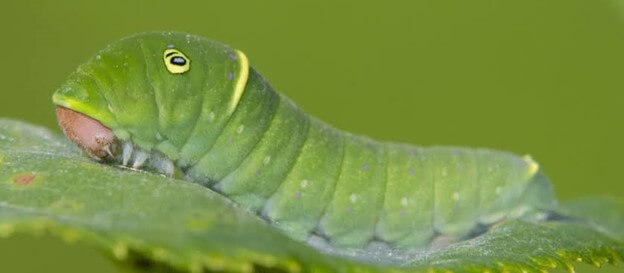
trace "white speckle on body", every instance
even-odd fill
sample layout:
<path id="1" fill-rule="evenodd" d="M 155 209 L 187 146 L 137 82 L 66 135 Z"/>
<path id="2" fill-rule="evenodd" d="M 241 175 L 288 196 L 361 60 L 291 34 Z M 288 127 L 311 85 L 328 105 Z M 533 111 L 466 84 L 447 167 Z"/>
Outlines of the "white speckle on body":
<path id="1" fill-rule="evenodd" d="M 457 202 L 458 201 L 460 200 L 460 196 L 459 192 L 454 192 L 452 196 L 452 199 Z"/>
<path id="2" fill-rule="evenodd" d="M 497 195 L 500 195 L 502 192 L 502 188 L 499 186 L 497 186 L 495 190 Z"/>
<path id="3" fill-rule="evenodd" d="M 351 194 L 349 198 L 351 203 L 356 203 L 358 199 L 358 198 L 357 194 L 353 193 L 355 194 Z"/>
<path id="4" fill-rule="evenodd" d="M 210 112 L 208 115 L 208 122 L 212 122 L 215 118 L 215 114 L 214 112 Z"/>
<path id="5" fill-rule="evenodd" d="M 305 179 L 303 180 L 302 180 L 300 184 L 301 188 L 306 188 L 308 186 L 309 182 L 309 181 Z"/>
<path id="6" fill-rule="evenodd" d="M 266 156 L 263 160 L 263 164 L 265 165 L 269 164 L 271 160 L 271 156 Z"/>
<path id="7" fill-rule="evenodd" d="M 96 55 L 96 59 L 99 60 L 101 59 L 101 55 Z"/>
<path id="8" fill-rule="evenodd" d="M 244 130 L 244 125 L 239 125 L 237 129 L 236 130 L 238 134 L 241 134 Z"/>
<path id="9" fill-rule="evenodd" d="M 443 168 L 442 171 L 442 176 L 447 176 L 448 174 L 448 172 L 446 168 Z"/>
<path id="10" fill-rule="evenodd" d="M 403 197 L 400 202 L 403 207 L 407 207 L 409 203 L 408 204 L 408 199 L 405 197 Z"/>

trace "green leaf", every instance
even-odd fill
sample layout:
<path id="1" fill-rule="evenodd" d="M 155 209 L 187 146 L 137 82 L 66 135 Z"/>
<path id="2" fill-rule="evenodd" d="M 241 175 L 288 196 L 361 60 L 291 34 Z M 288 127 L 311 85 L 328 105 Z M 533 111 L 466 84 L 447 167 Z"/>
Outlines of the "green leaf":
<path id="1" fill-rule="evenodd" d="M 254 215 L 243 210 L 221 196 L 201 186 L 152 174 L 127 170 L 100 164 L 87 158 L 63 138 L 43 129 L 15 121 L 0 119 L 0 236 L 51 234 L 72 242 L 76 241 L 101 250 L 116 260 L 140 269 L 187 272 L 216 271 L 249 272 L 253 270 L 292 272 L 520 272 L 539 272 L 555 267 L 572 268 L 574 262 L 582 261 L 595 265 L 621 262 L 624 257 L 624 212 L 622 203 L 603 199 L 583 200 L 563 206 L 562 212 L 577 218 L 539 223 L 510 221 L 494 226 L 484 235 L 439 249 L 409 253 L 374 251 L 346 252 L 317 249 L 290 239 Z"/>

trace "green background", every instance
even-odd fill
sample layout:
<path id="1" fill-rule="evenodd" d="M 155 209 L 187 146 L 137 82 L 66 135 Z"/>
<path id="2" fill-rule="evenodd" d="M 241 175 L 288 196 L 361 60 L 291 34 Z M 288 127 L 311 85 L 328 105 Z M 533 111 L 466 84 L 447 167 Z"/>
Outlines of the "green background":
<path id="1" fill-rule="evenodd" d="M 50 95 L 80 63 L 112 41 L 137 32 L 152 30 L 180 30 L 222 41 L 244 51 L 252 64 L 264 74 L 276 89 L 288 95 L 308 112 L 340 128 L 382 139 L 430 145 L 435 144 L 498 148 L 533 156 L 552 180 L 561 199 L 590 195 L 624 196 L 624 175 L 621 171 L 624 152 L 624 130 L 621 124 L 624 107 L 624 6 L 616 0 L 527 0 L 505 1 L 484 0 L 354 1 L 207 1 L 141 1 L 129 0 L 89 1 L 31 1 L 3 1 L 1 11 L 0 116 L 20 119 L 57 129 Z M 0 263 L 13 269 L 7 272 L 41 272 L 45 270 L 114 272 L 113 264 L 81 246 L 68 247 L 56 240 L 18 238 L 0 241 Z"/>

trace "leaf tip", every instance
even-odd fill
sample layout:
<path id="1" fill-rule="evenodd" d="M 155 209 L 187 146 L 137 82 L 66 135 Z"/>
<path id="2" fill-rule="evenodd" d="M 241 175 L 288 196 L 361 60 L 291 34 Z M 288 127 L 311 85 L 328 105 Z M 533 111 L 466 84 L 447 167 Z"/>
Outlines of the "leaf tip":
<path id="1" fill-rule="evenodd" d="M 210 256 L 205 259 L 205 265 L 209 270 L 214 271 L 223 271 L 223 270 L 225 267 L 226 263 L 224 259 L 220 257 L 216 256 Z"/>
<path id="2" fill-rule="evenodd" d="M 244 262 L 246 263 L 241 263 L 239 271 L 242 273 L 253 273 L 254 269 L 252 264 L 250 263 Z"/>
<path id="3" fill-rule="evenodd" d="M 203 271 L 203 265 L 202 263 L 198 261 L 195 261 L 190 264 L 188 269 L 190 273 L 202 273 Z"/>
<path id="4" fill-rule="evenodd" d="M 71 229 L 63 231 L 62 230 L 61 237 L 65 242 L 69 243 L 73 243 L 77 241 L 79 239 L 80 235 L 78 231 Z"/>
<path id="5" fill-rule="evenodd" d="M 285 266 L 287 271 L 291 273 L 299 273 L 301 272 L 301 268 L 300 264 L 295 261 L 291 260 L 289 261 L 287 261 Z"/>
<path id="6" fill-rule="evenodd" d="M 112 249 L 112 252 L 114 257 L 119 260 L 125 260 L 128 256 L 128 247 L 125 243 L 119 242 L 117 244 L 116 243 Z"/>
<path id="7" fill-rule="evenodd" d="M 152 250 L 152 259 L 158 261 L 163 261 L 166 259 L 168 252 L 167 254 L 167 250 L 161 247 L 157 247 Z"/>
<path id="8" fill-rule="evenodd" d="M 574 265 L 570 263 L 565 263 L 565 266 L 568 272 L 569 273 L 576 273 Z"/>
<path id="9" fill-rule="evenodd" d="M 5 238 L 10 236 L 15 232 L 15 228 L 12 224 L 4 223 L 5 224 L 0 224 L 0 238 Z"/>

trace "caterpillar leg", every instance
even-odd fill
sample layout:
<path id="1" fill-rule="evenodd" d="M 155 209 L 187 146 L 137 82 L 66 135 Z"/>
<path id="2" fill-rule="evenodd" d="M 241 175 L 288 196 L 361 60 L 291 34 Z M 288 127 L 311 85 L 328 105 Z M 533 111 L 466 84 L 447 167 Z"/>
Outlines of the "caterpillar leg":
<path id="1" fill-rule="evenodd" d="M 150 165 L 150 167 L 154 169 L 158 172 L 168 177 L 174 177 L 175 173 L 176 173 L 175 168 L 175 166 L 173 162 L 162 155 L 160 154 L 152 154 L 149 161 Z"/>
<path id="2" fill-rule="evenodd" d="M 156 151 L 149 152 L 137 147 L 135 148 L 133 143 L 129 141 L 123 143 L 122 148 L 121 163 L 120 168 L 129 169 L 137 171 L 143 168 L 148 168 L 168 177 L 174 177 L 176 168 L 174 163 L 163 155 Z"/>
<path id="3" fill-rule="evenodd" d="M 129 160 L 131 159 L 133 151 L 133 144 L 130 142 L 126 142 L 123 144 L 122 151 L 122 166 L 128 166 Z"/>
<path id="4" fill-rule="evenodd" d="M 142 167 L 149 157 L 149 155 L 147 152 L 140 150 L 134 154 L 132 169 L 138 169 Z"/>

